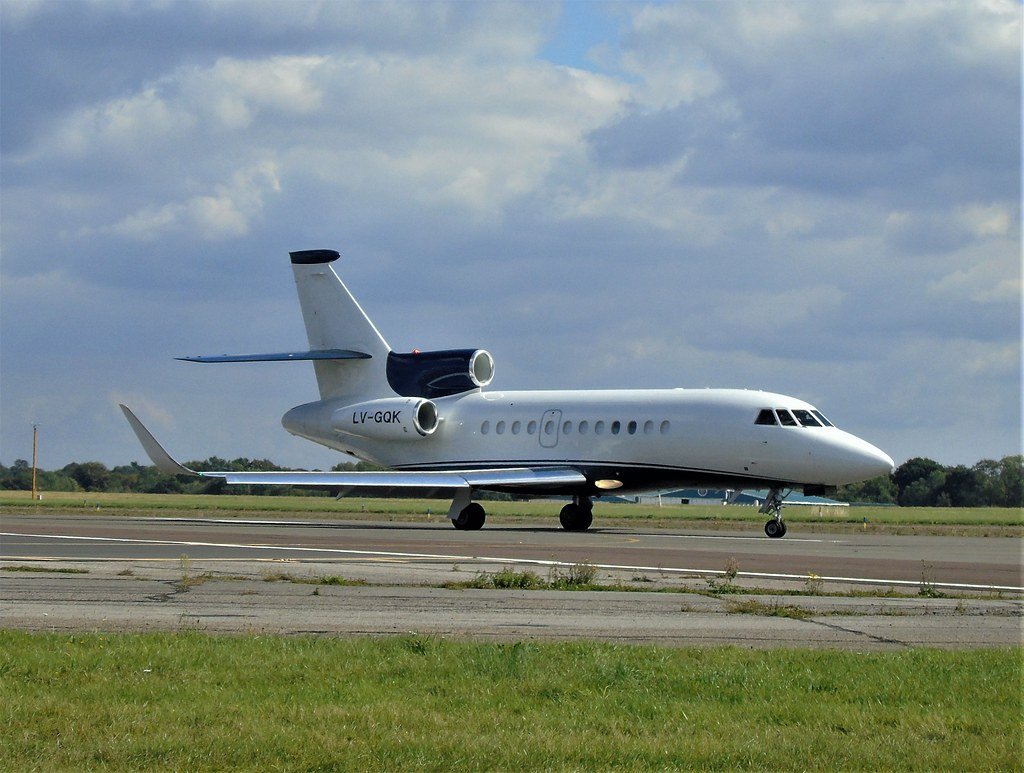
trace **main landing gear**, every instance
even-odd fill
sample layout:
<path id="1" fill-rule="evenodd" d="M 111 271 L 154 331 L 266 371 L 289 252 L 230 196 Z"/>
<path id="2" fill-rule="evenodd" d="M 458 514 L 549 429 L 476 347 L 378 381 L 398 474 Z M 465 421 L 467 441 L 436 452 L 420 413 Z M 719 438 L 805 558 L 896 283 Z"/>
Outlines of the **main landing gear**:
<path id="1" fill-rule="evenodd" d="M 560 512 L 559 519 L 564 530 L 571 531 L 586 531 L 593 522 L 593 504 L 589 497 L 583 496 L 574 496 L 572 503 L 565 505 Z"/>
<path id="2" fill-rule="evenodd" d="M 484 524 L 486 516 L 484 508 L 479 503 L 471 503 L 462 508 L 457 517 L 452 519 L 452 523 L 455 528 L 459 530 L 480 530 Z"/>
<path id="3" fill-rule="evenodd" d="M 591 499 L 585 496 L 574 496 L 572 502 L 563 506 L 559 517 L 562 528 L 568 531 L 585 531 L 591 526 L 593 519 L 593 505 Z M 452 505 L 451 512 L 456 514 L 449 516 L 455 529 L 460 530 L 478 530 L 482 528 L 486 519 L 485 509 L 478 503 L 467 502 L 468 494 L 464 497 L 456 499 Z"/>
<path id="4" fill-rule="evenodd" d="M 780 488 L 771 489 L 767 498 L 759 510 L 759 512 L 772 514 L 772 518 L 765 524 L 764 531 L 769 538 L 781 538 L 786 534 L 787 528 L 785 523 L 782 518 L 782 507 L 783 497 Z"/>

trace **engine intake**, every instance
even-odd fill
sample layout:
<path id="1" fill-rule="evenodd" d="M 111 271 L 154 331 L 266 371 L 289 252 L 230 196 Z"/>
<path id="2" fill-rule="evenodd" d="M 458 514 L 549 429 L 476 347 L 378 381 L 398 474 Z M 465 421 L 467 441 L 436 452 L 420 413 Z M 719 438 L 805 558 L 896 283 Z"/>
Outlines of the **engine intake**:
<path id="1" fill-rule="evenodd" d="M 396 393 L 408 397 L 437 398 L 460 393 L 487 386 L 494 377 L 494 360 L 488 351 L 480 349 L 464 349 L 427 352 L 397 353 L 388 353 L 386 371 L 389 384 Z"/>
<path id="2" fill-rule="evenodd" d="M 355 404 L 337 409 L 332 416 L 331 425 L 337 432 L 367 438 L 385 440 L 415 440 L 430 436 L 438 428 L 439 420 L 436 406 L 431 400 L 408 398 L 387 398 Z"/>

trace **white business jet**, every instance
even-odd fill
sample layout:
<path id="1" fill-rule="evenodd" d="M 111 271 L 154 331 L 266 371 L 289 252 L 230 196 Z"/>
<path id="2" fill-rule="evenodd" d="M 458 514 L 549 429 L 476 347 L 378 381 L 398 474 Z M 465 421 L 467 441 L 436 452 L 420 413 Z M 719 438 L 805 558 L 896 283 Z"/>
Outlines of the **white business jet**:
<path id="1" fill-rule="evenodd" d="M 572 497 L 559 514 L 565 530 L 584 531 L 592 525 L 592 500 L 603 495 L 690 487 L 770 490 L 761 511 L 770 515 L 764 533 L 777 539 L 787 532 L 782 516 L 783 491 L 801 488 L 810 495 L 892 472 L 893 460 L 873 445 L 834 426 L 816 407 L 794 398 L 768 392 L 727 389 L 485 391 L 495 374 L 492 356 L 481 349 L 394 353 L 331 266 L 340 255 L 331 249 L 291 252 L 290 256 L 309 342 L 309 351 L 179 358 L 197 362 L 313 361 L 321 399 L 290 409 L 281 421 L 288 432 L 389 469 L 385 472 L 194 472 L 172 459 L 127 407 L 121 407 L 152 461 L 164 472 L 222 478 L 229 484 L 287 485 L 328 488 L 343 493 L 394 493 L 452 498 L 448 515 L 456 529 L 477 530 L 485 524 L 485 509 L 472 499 L 477 491 L 507 492 L 515 495 Z"/>

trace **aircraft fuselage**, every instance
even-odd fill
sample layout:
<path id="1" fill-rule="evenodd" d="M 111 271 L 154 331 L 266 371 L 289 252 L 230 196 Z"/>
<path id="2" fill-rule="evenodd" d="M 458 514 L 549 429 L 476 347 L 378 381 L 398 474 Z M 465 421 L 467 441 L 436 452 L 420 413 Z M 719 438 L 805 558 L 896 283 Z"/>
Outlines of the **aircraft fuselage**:
<path id="1" fill-rule="evenodd" d="M 892 460 L 879 449 L 851 434 L 819 422 L 811 426 L 756 423 L 762 410 L 814 411 L 813 406 L 795 398 L 769 392 L 729 389 L 475 391 L 434 400 L 438 419 L 436 430 L 427 436 L 408 431 L 398 442 L 389 428 L 403 420 L 400 410 L 356 408 L 333 399 L 296 406 L 281 421 L 289 432 L 395 470 L 460 470 L 509 467 L 571 467 L 585 473 L 588 484 L 566 487 L 565 493 L 587 495 L 693 486 L 742 489 L 786 486 L 825 489 L 891 472 Z"/>

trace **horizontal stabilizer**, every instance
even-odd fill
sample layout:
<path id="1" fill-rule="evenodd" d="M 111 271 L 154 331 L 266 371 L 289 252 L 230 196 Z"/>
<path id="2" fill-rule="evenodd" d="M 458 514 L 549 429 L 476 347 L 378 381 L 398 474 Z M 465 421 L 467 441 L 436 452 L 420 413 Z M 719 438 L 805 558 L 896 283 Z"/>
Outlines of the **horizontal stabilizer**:
<path id="1" fill-rule="evenodd" d="M 300 352 L 291 352 L 256 354 L 179 357 L 174 359 L 185 361 L 207 363 L 246 362 L 262 362 L 328 360 L 358 360 L 371 359 L 372 355 L 362 352 L 344 349 L 320 349 Z"/>

